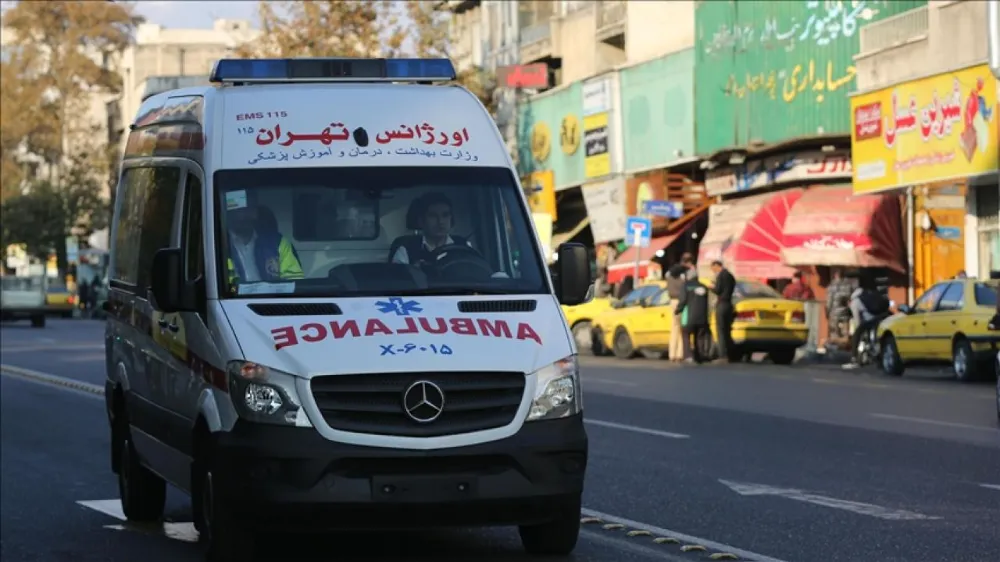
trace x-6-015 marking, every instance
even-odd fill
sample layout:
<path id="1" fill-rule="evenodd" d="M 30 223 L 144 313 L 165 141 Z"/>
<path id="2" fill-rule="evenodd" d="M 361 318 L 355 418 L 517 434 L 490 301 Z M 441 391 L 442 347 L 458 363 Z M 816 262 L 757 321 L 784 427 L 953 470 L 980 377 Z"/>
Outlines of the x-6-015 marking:
<path id="1" fill-rule="evenodd" d="M 405 413 L 413 420 L 419 423 L 429 423 L 434 421 L 442 414 L 445 401 L 445 397 L 442 389 L 433 382 L 423 380 L 412 383 L 403 393 L 403 404 Z"/>
<path id="2" fill-rule="evenodd" d="M 404 355 L 413 352 L 431 352 L 432 354 L 449 355 L 453 354 L 453 350 L 449 346 L 444 344 L 440 345 L 431 344 L 423 345 L 408 343 L 402 346 L 395 347 L 392 345 L 385 345 L 379 344 L 381 351 L 380 356 L 391 355 Z"/>

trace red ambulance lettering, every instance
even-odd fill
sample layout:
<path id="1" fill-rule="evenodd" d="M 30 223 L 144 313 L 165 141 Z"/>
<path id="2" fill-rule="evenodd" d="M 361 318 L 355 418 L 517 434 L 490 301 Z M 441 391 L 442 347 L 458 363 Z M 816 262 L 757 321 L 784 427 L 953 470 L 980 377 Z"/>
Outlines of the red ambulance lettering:
<path id="1" fill-rule="evenodd" d="M 287 327 L 277 328 L 270 330 L 275 343 L 275 350 L 279 350 L 285 347 L 293 346 L 298 344 L 296 333 L 294 328 L 290 326 Z"/>
<path id="2" fill-rule="evenodd" d="M 503 337 L 509 339 L 512 337 L 508 324 L 502 320 L 491 321 L 487 319 L 478 319 L 478 324 L 480 332 L 483 336 Z"/>
<path id="3" fill-rule="evenodd" d="M 317 323 L 307 323 L 300 327 L 301 339 L 305 342 L 313 343 L 324 340 L 327 335 L 327 331 L 324 325 Z"/>
<path id="4" fill-rule="evenodd" d="M 328 326 L 314 322 L 304 323 L 296 329 L 292 326 L 272 329 L 271 333 L 274 339 L 276 349 L 297 345 L 300 341 L 308 343 L 316 343 L 330 338 L 336 340 L 350 338 L 419 334 L 443 335 L 448 334 L 514 339 L 521 341 L 529 340 L 541 345 L 541 338 L 528 323 L 519 323 L 514 327 L 504 320 L 461 318 L 402 318 L 400 324 L 391 324 L 379 319 L 365 319 L 363 329 L 356 320 L 330 321 Z"/>

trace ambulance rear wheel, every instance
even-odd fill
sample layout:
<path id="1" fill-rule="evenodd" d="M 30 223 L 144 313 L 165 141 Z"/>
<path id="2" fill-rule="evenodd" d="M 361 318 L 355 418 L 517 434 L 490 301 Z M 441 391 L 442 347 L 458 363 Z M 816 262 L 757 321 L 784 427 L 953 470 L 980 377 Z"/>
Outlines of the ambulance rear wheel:
<path id="1" fill-rule="evenodd" d="M 578 541 L 581 522 L 581 503 L 579 497 L 576 500 L 558 510 L 554 518 L 547 523 L 536 525 L 525 525 L 518 528 L 523 547 L 528 554 L 546 556 L 566 556 L 572 553 Z"/>

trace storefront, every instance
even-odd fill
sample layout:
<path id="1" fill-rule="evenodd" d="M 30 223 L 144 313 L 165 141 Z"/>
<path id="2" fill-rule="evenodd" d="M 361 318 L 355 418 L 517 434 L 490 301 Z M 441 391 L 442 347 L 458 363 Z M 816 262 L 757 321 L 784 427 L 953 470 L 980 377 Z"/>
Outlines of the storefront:
<path id="1" fill-rule="evenodd" d="M 995 202 L 998 189 L 998 110 L 996 81 L 985 64 L 899 84 L 852 98 L 852 121 L 853 193 L 860 196 L 881 193 L 905 193 L 907 197 L 907 262 L 912 264 L 912 296 L 917 296 L 934 283 L 965 271 L 971 275 L 987 275 L 998 257 L 996 227 L 998 220 Z"/>

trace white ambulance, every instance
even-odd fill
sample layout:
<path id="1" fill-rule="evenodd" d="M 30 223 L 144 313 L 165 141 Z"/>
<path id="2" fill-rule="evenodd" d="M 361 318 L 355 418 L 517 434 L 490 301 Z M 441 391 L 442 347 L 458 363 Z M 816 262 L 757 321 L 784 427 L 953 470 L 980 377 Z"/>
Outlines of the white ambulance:
<path id="1" fill-rule="evenodd" d="M 584 246 L 564 243 L 551 280 L 514 167 L 494 122 L 476 98 L 462 87 L 433 84 L 455 79 L 448 60 L 285 59 L 277 60 L 220 60 L 208 86 L 173 90 L 146 99 L 129 130 L 113 220 L 107 329 L 107 411 L 112 433 L 112 467 L 118 478 L 124 513 L 133 521 L 161 518 L 167 482 L 191 494 L 195 521 L 211 560 L 247 560 L 270 532 L 339 529 L 517 525 L 526 551 L 545 554 L 569 554 L 577 540 L 587 454 L 576 349 L 559 307 L 587 301 L 591 276 Z"/>

